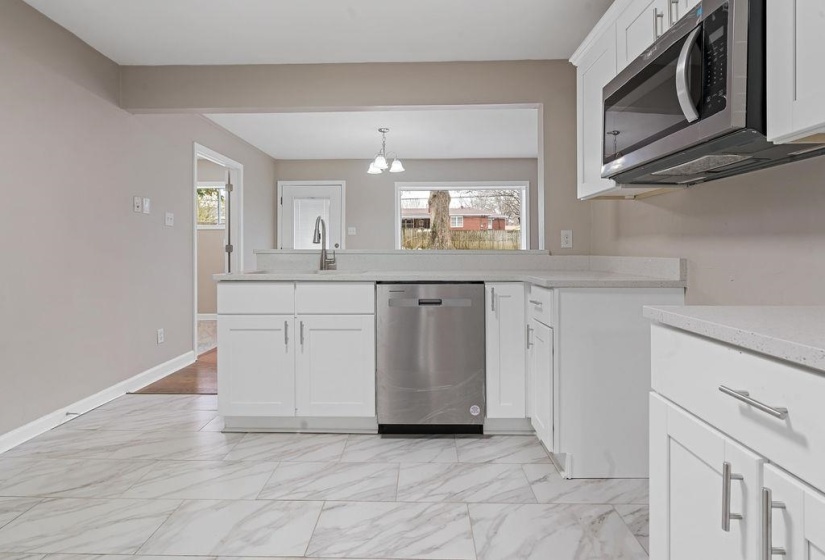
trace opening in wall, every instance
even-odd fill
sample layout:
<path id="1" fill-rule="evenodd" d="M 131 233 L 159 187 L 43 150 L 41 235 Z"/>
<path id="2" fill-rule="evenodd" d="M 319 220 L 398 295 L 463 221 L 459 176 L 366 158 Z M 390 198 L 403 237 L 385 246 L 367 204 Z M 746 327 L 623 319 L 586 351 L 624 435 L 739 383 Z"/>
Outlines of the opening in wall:
<path id="1" fill-rule="evenodd" d="M 396 237 L 395 244 L 396 249 L 418 250 L 527 250 L 529 246 L 529 181 L 500 181 L 488 182 L 396 183 L 395 224 Z"/>

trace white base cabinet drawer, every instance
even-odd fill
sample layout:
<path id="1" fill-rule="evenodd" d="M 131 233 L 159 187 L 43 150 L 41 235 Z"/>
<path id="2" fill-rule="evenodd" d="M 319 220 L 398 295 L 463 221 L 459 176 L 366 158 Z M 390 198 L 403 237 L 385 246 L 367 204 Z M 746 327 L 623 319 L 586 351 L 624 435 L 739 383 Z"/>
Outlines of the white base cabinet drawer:
<path id="1" fill-rule="evenodd" d="M 654 390 L 763 456 L 819 488 L 825 488 L 825 408 L 822 397 L 825 393 L 825 375 L 737 349 L 726 344 L 655 324 L 651 326 L 652 346 L 652 385 Z M 721 386 L 748 394 L 750 398 L 775 409 L 787 409 L 787 416 L 779 419 L 755 404 L 719 391 Z"/>
<path id="2" fill-rule="evenodd" d="M 545 288 L 539 286 L 531 285 L 529 290 L 527 307 L 529 316 L 551 327 L 555 324 L 553 312 L 554 308 L 553 303 L 553 290 Z"/>
<path id="3" fill-rule="evenodd" d="M 261 315 L 274 314 L 295 314 L 295 291 L 293 282 L 276 283 L 252 281 L 250 282 L 219 282 L 217 288 L 218 300 L 217 309 L 219 314 L 257 314 Z"/>
<path id="4" fill-rule="evenodd" d="M 375 287 L 374 283 L 324 282 L 298 282 L 295 287 L 295 309 L 297 314 L 375 314 Z"/>

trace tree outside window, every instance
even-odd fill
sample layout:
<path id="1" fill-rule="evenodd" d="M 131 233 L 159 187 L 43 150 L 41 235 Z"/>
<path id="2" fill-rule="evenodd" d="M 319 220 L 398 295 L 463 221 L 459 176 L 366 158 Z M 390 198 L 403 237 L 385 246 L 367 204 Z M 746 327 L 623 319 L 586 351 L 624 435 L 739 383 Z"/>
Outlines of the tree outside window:
<path id="1" fill-rule="evenodd" d="M 198 226 L 225 226 L 226 222 L 226 193 L 224 188 L 216 187 L 205 187 L 197 189 L 198 211 Z"/>

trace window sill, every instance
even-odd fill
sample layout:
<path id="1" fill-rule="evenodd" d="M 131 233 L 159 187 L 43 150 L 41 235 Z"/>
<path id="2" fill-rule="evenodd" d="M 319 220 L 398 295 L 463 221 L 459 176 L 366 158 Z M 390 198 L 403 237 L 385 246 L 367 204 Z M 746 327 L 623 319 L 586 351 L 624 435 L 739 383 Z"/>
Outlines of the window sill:
<path id="1" fill-rule="evenodd" d="M 200 225 L 201 224 L 197 225 L 197 230 L 225 230 L 227 226 L 223 225 Z"/>

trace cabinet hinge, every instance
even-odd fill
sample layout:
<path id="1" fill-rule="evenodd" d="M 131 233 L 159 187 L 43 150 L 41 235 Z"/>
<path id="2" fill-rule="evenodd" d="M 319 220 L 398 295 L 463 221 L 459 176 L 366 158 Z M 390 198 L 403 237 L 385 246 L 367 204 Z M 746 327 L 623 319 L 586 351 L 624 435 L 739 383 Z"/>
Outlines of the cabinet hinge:
<path id="1" fill-rule="evenodd" d="M 227 183 L 225 186 L 225 190 L 229 193 L 233 192 L 234 188 L 233 184 L 231 183 Z"/>

